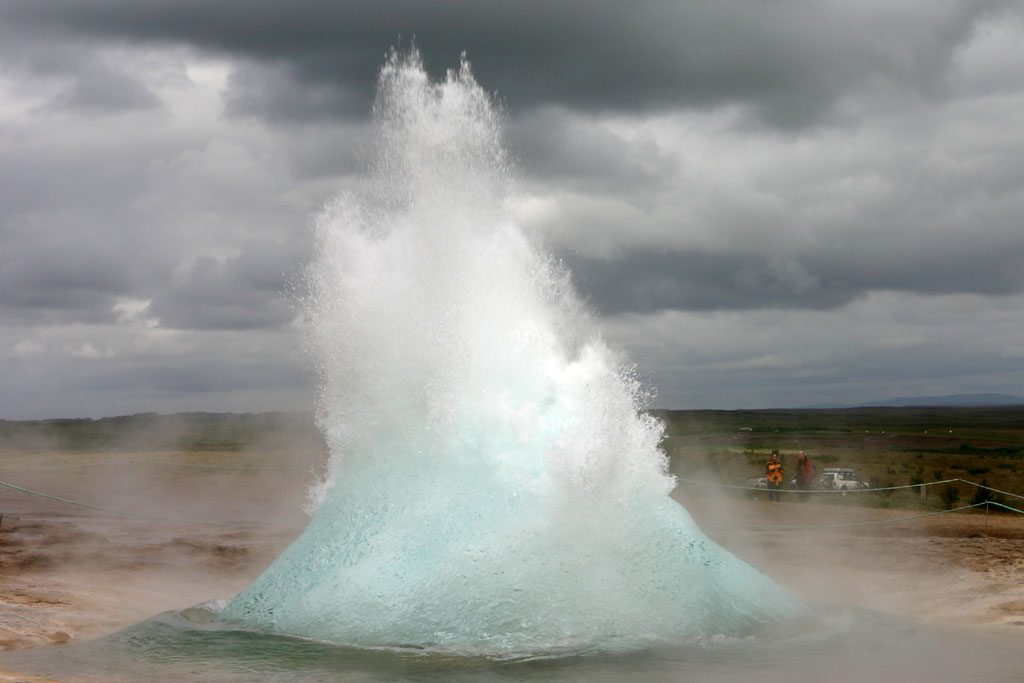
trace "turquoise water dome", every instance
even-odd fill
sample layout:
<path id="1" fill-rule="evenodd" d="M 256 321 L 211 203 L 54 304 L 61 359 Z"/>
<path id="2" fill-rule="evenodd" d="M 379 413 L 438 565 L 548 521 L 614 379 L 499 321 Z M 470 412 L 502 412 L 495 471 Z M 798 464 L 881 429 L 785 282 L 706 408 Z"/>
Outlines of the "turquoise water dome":
<path id="1" fill-rule="evenodd" d="M 605 345 L 563 268 L 522 232 L 512 216 L 510 176 L 498 111 L 465 62 L 439 82 L 430 81 L 416 52 L 391 55 L 381 72 L 374 112 L 376 157 L 364 187 L 335 201 L 316 221 L 316 257 L 309 269 L 306 311 L 320 374 L 318 421 L 330 449 L 329 477 L 312 493 L 316 512 L 307 529 L 252 585 L 232 600 L 220 618 L 252 629 L 362 646 L 414 646 L 477 654 L 622 647 L 724 634 L 739 635 L 802 616 L 805 609 L 764 574 L 710 542 L 669 494 L 675 484 L 660 447 L 664 425 L 641 411 L 644 392 L 622 359 Z"/>

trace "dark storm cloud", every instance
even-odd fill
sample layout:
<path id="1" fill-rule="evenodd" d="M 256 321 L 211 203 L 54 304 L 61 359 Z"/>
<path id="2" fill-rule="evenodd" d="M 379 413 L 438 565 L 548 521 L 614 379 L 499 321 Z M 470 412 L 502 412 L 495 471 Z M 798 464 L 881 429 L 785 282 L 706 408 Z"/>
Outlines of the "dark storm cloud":
<path id="1" fill-rule="evenodd" d="M 363 83 L 354 88 L 341 83 L 330 83 L 321 81 L 303 82 L 303 75 L 290 65 L 278 64 L 243 63 L 231 74 L 226 96 L 226 113 L 230 116 L 242 117 L 256 115 L 273 120 L 285 120 L 310 122 L 338 117 L 356 117 L 364 115 L 367 111 L 368 93 Z"/>
<path id="2" fill-rule="evenodd" d="M 886 290 L 928 295 L 963 294 L 1006 296 L 1024 291 L 1024 240 L 1018 239 L 1004 245 L 992 242 L 961 245 L 956 258 L 949 258 L 950 250 L 911 246 L 905 250 L 864 252 L 853 246 L 837 251 L 810 251 L 791 256 L 776 256 L 738 251 L 722 253 L 694 250 L 673 252 L 669 251 L 630 250 L 612 259 L 590 258 L 569 252 L 563 258 L 572 271 L 579 291 L 603 314 L 647 313 L 665 310 L 743 310 L 773 308 L 822 310 L 839 307 L 872 291 Z"/>
<path id="3" fill-rule="evenodd" d="M 284 243 L 249 242 L 237 256 L 221 262 L 208 256 L 199 258 L 176 278 L 171 275 L 183 263 L 192 263 L 191 248 L 202 250 L 202 243 L 175 230 L 191 215 L 164 213 L 156 216 L 117 204 L 120 172 L 110 174 L 109 182 L 100 182 L 86 169 L 76 169 L 83 175 L 84 189 L 73 179 L 55 186 L 26 182 L 26 195 L 0 202 L 7 215 L 0 219 L 0 325 L 92 323 L 116 323 L 121 316 L 118 306 L 120 299 L 153 300 L 147 314 L 159 317 L 161 326 L 176 329 L 263 329 L 284 326 L 294 318 L 294 312 L 283 296 L 302 266 L 309 243 L 304 230 L 295 226 Z M 26 164 L 26 176 L 36 176 L 45 166 Z M 186 195 L 181 202 L 201 205 L 194 196 Z M 45 210 L 47 197 L 61 208 Z M 228 218 L 217 213 L 217 222 L 227 226 Z M 51 190 L 41 194 L 29 191 L 33 188 Z M 99 164 L 108 173 L 112 164 Z"/>
<path id="4" fill-rule="evenodd" d="M 62 108 L 101 113 L 156 108 L 160 105 L 159 99 L 138 80 L 105 64 L 92 64 L 78 72 L 74 83 L 69 90 L 58 98 L 52 105 Z"/>
<path id="5" fill-rule="evenodd" d="M 170 151 L 171 145 L 146 143 L 131 139 L 132 144 L 113 148 L 94 144 L 100 137 L 57 129 L 43 123 L 29 134 L 22 132 L 12 133 L 0 140 L 3 152 L 0 156 L 0 219 L 8 229 L 13 229 L 13 224 L 21 224 L 20 231 L 38 230 L 24 223 L 27 218 L 50 212 L 116 211 L 122 197 L 130 197 L 143 191 L 148 180 L 149 166 L 155 158 Z"/>
<path id="6" fill-rule="evenodd" d="M 214 392 L 247 391 L 270 387 L 278 389 L 306 386 L 308 378 L 298 367 L 285 363 L 268 364 L 262 359 L 240 358 L 230 362 L 227 357 L 211 358 L 204 357 L 187 367 L 176 365 L 160 365 L 151 363 L 111 362 L 112 367 L 103 372 L 85 372 L 68 385 L 69 389 L 83 392 L 132 391 L 150 391 L 160 394 L 198 394 Z M 231 355 L 229 350 L 225 356 Z"/>
<path id="7" fill-rule="evenodd" d="M 0 5 L 0 68 L 8 72 L 18 72 L 44 78 L 50 78 L 65 82 L 59 91 L 44 108 L 54 110 L 67 110 L 85 113 L 102 114 L 160 108 L 159 98 L 128 70 L 131 65 L 120 63 L 116 58 L 102 54 L 95 44 L 87 48 L 78 37 L 59 30 L 47 30 L 45 26 L 35 30 L 23 31 L 16 23 L 2 20 L 6 8 Z"/>
<path id="8" fill-rule="evenodd" d="M 590 0 L 488 2 L 396 0 L 317 1 L 294 4 L 269 1 L 131 0 L 13 0 L 0 7 L 0 19 L 15 30 L 44 31 L 50 41 L 70 36 L 92 36 L 100 40 L 185 44 L 259 63 L 259 74 L 275 73 L 262 91 L 252 88 L 252 72 L 238 76 L 230 93 L 233 111 L 304 120 L 321 115 L 349 116 L 367 111 L 383 52 L 400 39 L 416 39 L 433 71 L 453 66 L 460 51 L 467 50 L 479 79 L 517 109 L 552 103 L 578 108 L 630 111 L 679 106 L 745 105 L 770 124 L 791 127 L 819 120 L 849 88 L 880 81 L 926 95 L 941 93 L 950 61 L 981 15 L 1008 3 L 997 0 L 877 4 L 867 8 L 858 3 L 811 3 L 795 0 L 768 3 L 731 0 L 716 2 L 594 2 Z"/>
<path id="9" fill-rule="evenodd" d="M 11 135 L 4 140 L 4 153 L 0 157 L 0 284 L 0 324 L 20 324 L 32 321 L 41 324 L 116 322 L 118 315 L 113 306 L 121 297 L 145 297 L 172 268 L 166 251 L 155 247 L 163 240 L 146 229 L 153 218 L 138 214 L 123 198 L 142 191 L 146 175 L 146 151 L 102 148 L 102 157 L 89 142 L 61 132 L 60 142 L 39 137 Z"/>
<path id="10" fill-rule="evenodd" d="M 132 341 L 145 334 L 137 328 L 80 325 L 49 329 L 52 334 L 37 344 L 50 349 L 32 352 L 30 343 L 18 356 L 0 355 L 0 373 L 5 391 L 0 391 L 0 416 L 22 420 L 37 417 L 122 415 L 145 411 L 176 412 L 184 410 L 225 411 L 310 410 L 311 372 L 289 352 L 296 346 L 293 334 L 281 332 L 241 333 L 226 331 L 203 331 L 170 335 L 180 346 L 162 347 L 158 354 Z M 84 356 L 73 352 L 85 339 L 104 352 Z M 31 330 L 0 327 L 0 338 L 7 332 L 11 340 L 23 339 Z"/>
<path id="11" fill-rule="evenodd" d="M 571 270 L 578 290 L 596 308 L 607 315 L 628 312 L 643 313 L 665 310 L 751 309 L 768 307 L 821 309 L 841 306 L 861 293 L 849 283 L 829 278 L 820 280 L 800 269 L 793 271 L 791 262 L 771 261 L 758 254 L 731 253 L 643 251 L 638 250 L 622 254 L 612 260 L 586 258 L 576 254 L 565 254 L 564 260 Z"/>
<path id="12" fill-rule="evenodd" d="M 297 276 L 302 260 L 299 254 L 284 255 L 288 253 L 281 245 L 262 245 L 262 247 L 249 246 L 238 256 L 222 262 L 209 256 L 200 257 L 185 273 L 156 295 L 146 313 L 159 318 L 161 327 L 186 330 L 252 330 L 283 327 L 292 321 L 296 314 L 294 307 L 284 298 L 285 292 Z"/>
<path id="13" fill-rule="evenodd" d="M 308 217 L 336 191 L 360 189 L 376 78 L 389 47 L 417 43 L 435 79 L 466 50 L 478 81 L 504 104 L 509 151 L 521 169 L 508 205 L 527 232 L 562 255 L 612 343 L 635 356 L 673 406 L 732 407 L 873 399 L 882 382 L 910 382 L 890 395 L 1003 391 L 1020 384 L 1020 308 L 1024 290 L 1022 87 L 1021 6 L 1003 0 L 761 1 L 312 0 L 300 3 L 259 0 L 3 0 L 0 4 L 0 378 L 0 416 L 94 415 L 157 410 L 277 409 L 312 400 L 312 375 L 295 356 L 303 328 L 287 292 L 309 256 Z"/>
<path id="14" fill-rule="evenodd" d="M 133 296 L 147 288 L 146 283 L 156 265 L 157 259 L 147 264 L 126 257 L 125 251 L 114 246 L 117 240 L 109 235 L 104 239 L 98 232 L 80 231 L 61 231 L 55 227 L 28 224 L 25 228 L 0 230 L 0 240 L 6 247 L 0 251 L 0 324 L 10 325 L 31 322 L 39 324 L 115 322 L 118 317 L 114 306 L 119 297 Z M 60 240 L 53 238 L 58 231 L 61 235 Z"/>
<path id="15" fill-rule="evenodd" d="M 813 264 L 810 268 L 863 293 L 872 290 L 887 290 L 911 292 L 927 295 L 970 294 L 993 296 L 1007 296 L 1024 291 L 1024 239 L 1016 239 L 1003 243 L 981 240 L 973 243 L 968 235 L 945 248 L 931 249 L 923 245 L 902 250 L 859 252 L 851 247 L 846 254 L 839 252 L 819 253 L 812 256 Z"/>
<path id="16" fill-rule="evenodd" d="M 568 115 L 562 111 L 545 108 L 514 118 L 507 127 L 507 141 L 526 173 L 533 178 L 547 182 L 557 182 L 564 187 L 614 190 L 618 193 L 643 189 L 649 191 L 663 188 L 672 181 L 676 173 L 676 159 L 659 148 L 656 142 L 631 140 L 591 121 Z"/>

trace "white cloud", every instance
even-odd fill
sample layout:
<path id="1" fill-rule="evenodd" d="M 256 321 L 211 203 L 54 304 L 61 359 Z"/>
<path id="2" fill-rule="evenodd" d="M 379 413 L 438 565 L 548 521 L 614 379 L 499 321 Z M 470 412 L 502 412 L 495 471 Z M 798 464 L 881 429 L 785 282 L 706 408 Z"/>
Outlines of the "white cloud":
<path id="1" fill-rule="evenodd" d="M 104 358 L 108 358 L 112 356 L 114 352 L 108 348 L 98 348 L 90 342 L 84 342 L 81 346 L 70 352 L 70 356 L 76 358 L 95 359 Z"/>
<path id="2" fill-rule="evenodd" d="M 225 60 L 203 60 L 189 62 L 185 68 L 189 80 L 215 92 L 221 93 L 227 85 L 234 68 L 230 62 Z"/>
<path id="3" fill-rule="evenodd" d="M 16 357 L 23 358 L 42 355 L 46 351 L 46 347 L 38 341 L 33 339 L 22 339 L 10 347 L 10 353 Z"/>
<path id="4" fill-rule="evenodd" d="M 112 309 L 118 314 L 118 322 L 123 323 L 131 323 L 139 320 L 142 315 L 151 303 L 151 299 L 143 299 L 128 297 L 117 298 Z M 147 319 L 144 324 L 150 325 L 153 324 L 153 320 Z"/>

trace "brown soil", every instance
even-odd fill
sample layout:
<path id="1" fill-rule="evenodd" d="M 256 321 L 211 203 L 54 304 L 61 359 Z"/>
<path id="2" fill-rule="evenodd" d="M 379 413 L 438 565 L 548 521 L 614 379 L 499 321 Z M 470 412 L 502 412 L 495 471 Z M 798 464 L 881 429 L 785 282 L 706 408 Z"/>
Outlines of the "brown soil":
<path id="1" fill-rule="evenodd" d="M 133 518 L 75 506 L 0 486 L 0 650 L 60 644 L 107 634 L 166 610 L 179 609 L 210 599 L 229 598 L 249 584 L 299 532 L 307 520 L 300 510 L 310 475 L 300 470 L 225 470 L 136 464 L 89 468 L 53 466 L 55 453 L 18 454 L 15 467 L 3 470 L 0 480 L 45 493 L 98 506 L 149 515 L 228 524 L 205 524 Z M 143 457 L 168 459 L 167 454 Z"/>
<path id="2" fill-rule="evenodd" d="M 709 537 L 762 569 L 801 598 L 813 602 L 855 605 L 891 614 L 952 626 L 980 626 L 1014 630 L 1024 628 L 1024 514 L 951 513 L 902 521 L 893 520 L 921 515 L 922 511 L 870 508 L 811 500 L 806 502 L 754 500 L 690 495 L 678 490 L 676 495 Z"/>

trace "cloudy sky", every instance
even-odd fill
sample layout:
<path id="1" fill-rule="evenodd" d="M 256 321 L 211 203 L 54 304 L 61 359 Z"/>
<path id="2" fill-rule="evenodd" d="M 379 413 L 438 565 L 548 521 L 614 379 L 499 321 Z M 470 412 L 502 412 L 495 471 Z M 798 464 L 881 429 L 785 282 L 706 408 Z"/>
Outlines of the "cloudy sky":
<path id="1" fill-rule="evenodd" d="M 506 107 L 506 141 L 519 167 L 515 210 L 522 225 L 565 260 L 612 344 L 626 350 L 658 393 L 658 407 L 759 408 L 965 392 L 1024 393 L 1024 16 L 1019 2 L 980 0 L 595 1 L 345 0 L 286 3 L 267 0 L 3 0 L 0 4 L 0 418 L 115 415 L 137 412 L 303 410 L 311 408 L 314 380 L 302 353 L 302 322 L 287 291 L 310 254 L 309 220 L 319 205 L 360 180 L 360 155 L 378 71 L 389 47 L 415 39 L 432 74 L 444 74 L 466 50 L 478 81 Z"/>

